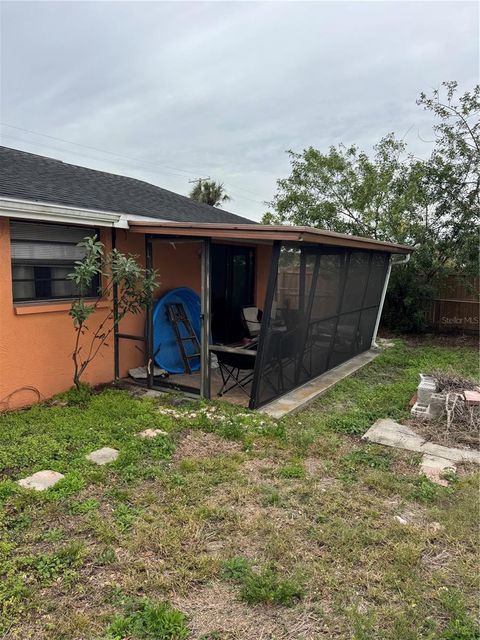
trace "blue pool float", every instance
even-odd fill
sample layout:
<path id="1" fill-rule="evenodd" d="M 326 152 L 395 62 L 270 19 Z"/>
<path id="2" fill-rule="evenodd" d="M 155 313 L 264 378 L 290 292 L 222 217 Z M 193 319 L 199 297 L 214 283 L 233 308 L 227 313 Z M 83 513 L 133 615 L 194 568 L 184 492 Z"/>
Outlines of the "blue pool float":
<path id="1" fill-rule="evenodd" d="M 180 287 L 169 291 L 156 301 L 153 312 L 153 340 L 156 365 L 172 374 L 180 374 L 185 373 L 185 369 L 172 326 L 168 318 L 166 305 L 173 303 L 182 303 L 197 338 L 200 344 L 201 328 L 200 320 L 201 304 L 198 294 L 192 289 L 185 287 Z M 193 358 L 189 361 L 192 372 L 200 370 L 200 358 Z M 192 342 L 184 342 L 187 355 L 195 352 Z M 183 325 L 179 325 L 180 335 L 186 335 Z"/>

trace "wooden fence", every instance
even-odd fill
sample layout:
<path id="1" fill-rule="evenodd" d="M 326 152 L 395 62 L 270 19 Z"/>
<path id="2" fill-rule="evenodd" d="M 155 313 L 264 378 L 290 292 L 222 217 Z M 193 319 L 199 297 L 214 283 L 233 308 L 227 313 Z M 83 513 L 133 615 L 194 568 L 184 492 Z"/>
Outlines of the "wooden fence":
<path id="1" fill-rule="evenodd" d="M 479 300 L 480 286 L 480 278 L 469 276 L 454 275 L 447 278 L 438 289 L 435 298 L 432 302 L 428 314 L 428 320 L 436 332 L 453 332 L 473 334 L 478 334 L 480 329 L 480 304 Z"/>
<path id="2" fill-rule="evenodd" d="M 447 277 L 438 289 L 436 295 L 427 312 L 427 320 L 434 331 L 443 333 L 450 332 L 476 334 L 480 333 L 480 278 L 469 276 L 456 275 Z M 280 272 L 278 276 L 277 291 L 279 307 L 290 307 L 295 308 L 298 304 L 298 281 L 299 271 L 293 267 Z M 311 274 L 307 273 L 305 287 L 309 292 L 311 284 Z"/>

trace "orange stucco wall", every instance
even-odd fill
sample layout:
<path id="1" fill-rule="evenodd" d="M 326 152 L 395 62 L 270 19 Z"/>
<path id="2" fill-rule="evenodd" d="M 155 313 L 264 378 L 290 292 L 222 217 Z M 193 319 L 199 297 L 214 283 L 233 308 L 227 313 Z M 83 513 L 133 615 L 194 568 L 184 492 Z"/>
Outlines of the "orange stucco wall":
<path id="1" fill-rule="evenodd" d="M 153 244 L 153 264 L 158 273 L 157 278 L 160 284 L 155 294 L 155 299 L 172 288 L 183 286 L 190 287 L 200 295 L 201 287 L 201 242 L 185 242 L 169 243 L 157 240 Z M 145 365 L 145 357 L 144 344 L 138 341 L 120 340 L 119 351 L 120 376 L 126 376 L 129 368 Z M 144 235 L 117 231 L 117 247 L 120 251 L 133 253 L 139 256 L 139 261 L 144 265 Z M 144 335 L 145 319 L 145 314 L 141 313 L 136 316 L 125 317 L 120 324 L 119 329 L 120 333 L 132 334 L 140 336 Z"/>
<path id="2" fill-rule="evenodd" d="M 0 218 L 0 410 L 20 407 L 51 396 L 70 387 L 72 383 L 73 367 L 71 357 L 75 336 L 71 318 L 68 314 L 69 303 L 57 303 L 25 305 L 14 305 L 12 295 L 9 221 L 5 218 Z M 112 378 L 113 364 L 113 350 L 106 348 L 87 372 L 85 380 L 93 384 L 103 382 Z M 107 308 L 103 307 L 95 315 L 94 323 L 101 321 L 107 312 Z M 102 240 L 108 248 L 110 242 L 110 232 L 103 234 Z"/>
<path id="3" fill-rule="evenodd" d="M 269 245 L 258 245 L 256 248 L 256 268 L 255 291 L 255 303 L 258 308 L 263 310 L 270 268 L 272 253 L 272 247 Z"/>
<path id="4" fill-rule="evenodd" d="M 73 367 L 71 359 L 75 334 L 69 313 L 70 303 L 39 303 L 14 305 L 12 297 L 12 285 L 9 224 L 8 218 L 0 218 L 0 411 L 28 405 L 68 389 L 72 384 Z M 160 283 L 156 296 L 174 287 L 187 286 L 200 293 L 201 273 L 200 242 L 175 243 L 155 242 L 153 253 L 154 266 L 157 270 Z M 102 350 L 86 371 L 84 379 L 92 385 L 112 381 L 114 373 L 113 338 Z M 263 308 L 271 256 L 271 247 L 259 245 L 256 254 L 256 286 L 255 295 L 257 307 Z M 143 342 L 120 340 L 120 375 L 125 376 L 129 368 L 146 364 Z M 140 263 L 144 264 L 144 236 L 126 231 L 117 230 L 117 247 L 120 251 L 137 255 Z M 145 313 L 123 319 L 119 332 L 144 336 Z M 106 316 L 110 301 L 105 301 L 93 318 L 92 328 Z M 102 233 L 102 240 L 108 249 L 111 244 L 111 229 L 105 229 Z"/>

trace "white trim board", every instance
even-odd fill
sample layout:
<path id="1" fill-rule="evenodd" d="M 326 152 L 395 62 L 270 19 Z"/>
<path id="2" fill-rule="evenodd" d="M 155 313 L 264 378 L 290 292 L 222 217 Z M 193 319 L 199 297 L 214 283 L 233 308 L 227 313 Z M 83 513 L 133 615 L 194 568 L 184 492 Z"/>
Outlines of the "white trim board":
<path id="1" fill-rule="evenodd" d="M 0 216 L 10 218 L 59 223 L 89 225 L 129 229 L 129 221 L 153 221 L 158 222 L 163 220 L 146 216 L 80 208 L 52 203 L 38 202 L 10 198 L 0 197 Z"/>

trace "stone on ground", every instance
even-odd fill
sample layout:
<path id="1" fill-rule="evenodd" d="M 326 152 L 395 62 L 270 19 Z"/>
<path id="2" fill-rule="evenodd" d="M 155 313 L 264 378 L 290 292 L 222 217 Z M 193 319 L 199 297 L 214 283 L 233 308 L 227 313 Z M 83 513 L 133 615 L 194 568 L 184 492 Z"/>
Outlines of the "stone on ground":
<path id="1" fill-rule="evenodd" d="M 137 435 L 142 438 L 154 438 L 159 435 L 164 436 L 168 436 L 167 432 L 160 429 L 159 429 L 148 428 L 143 431 L 138 433 Z"/>
<path id="2" fill-rule="evenodd" d="M 105 447 L 94 451 L 86 456 L 87 459 L 99 465 L 104 465 L 114 461 L 119 455 L 119 451 L 113 448 Z"/>
<path id="3" fill-rule="evenodd" d="M 451 460 L 432 455 L 425 454 L 422 459 L 420 467 L 420 473 L 425 474 L 433 483 L 443 486 L 448 486 L 448 482 L 443 476 L 447 470 L 454 472 L 456 471 L 456 467 Z"/>
<path id="4" fill-rule="evenodd" d="M 480 451 L 457 448 L 440 445 L 427 441 L 416 433 L 413 429 L 405 425 L 400 424 L 391 419 L 379 419 L 374 424 L 362 437 L 364 440 L 393 447 L 426 454 L 448 460 L 450 468 L 454 463 L 469 462 L 480 464 Z"/>
<path id="5" fill-rule="evenodd" d="M 64 474 L 50 470 L 44 470 L 35 473 L 25 478 L 18 481 L 19 485 L 25 488 L 34 489 L 40 491 L 45 490 L 55 485 L 59 481 L 64 478 Z"/>

